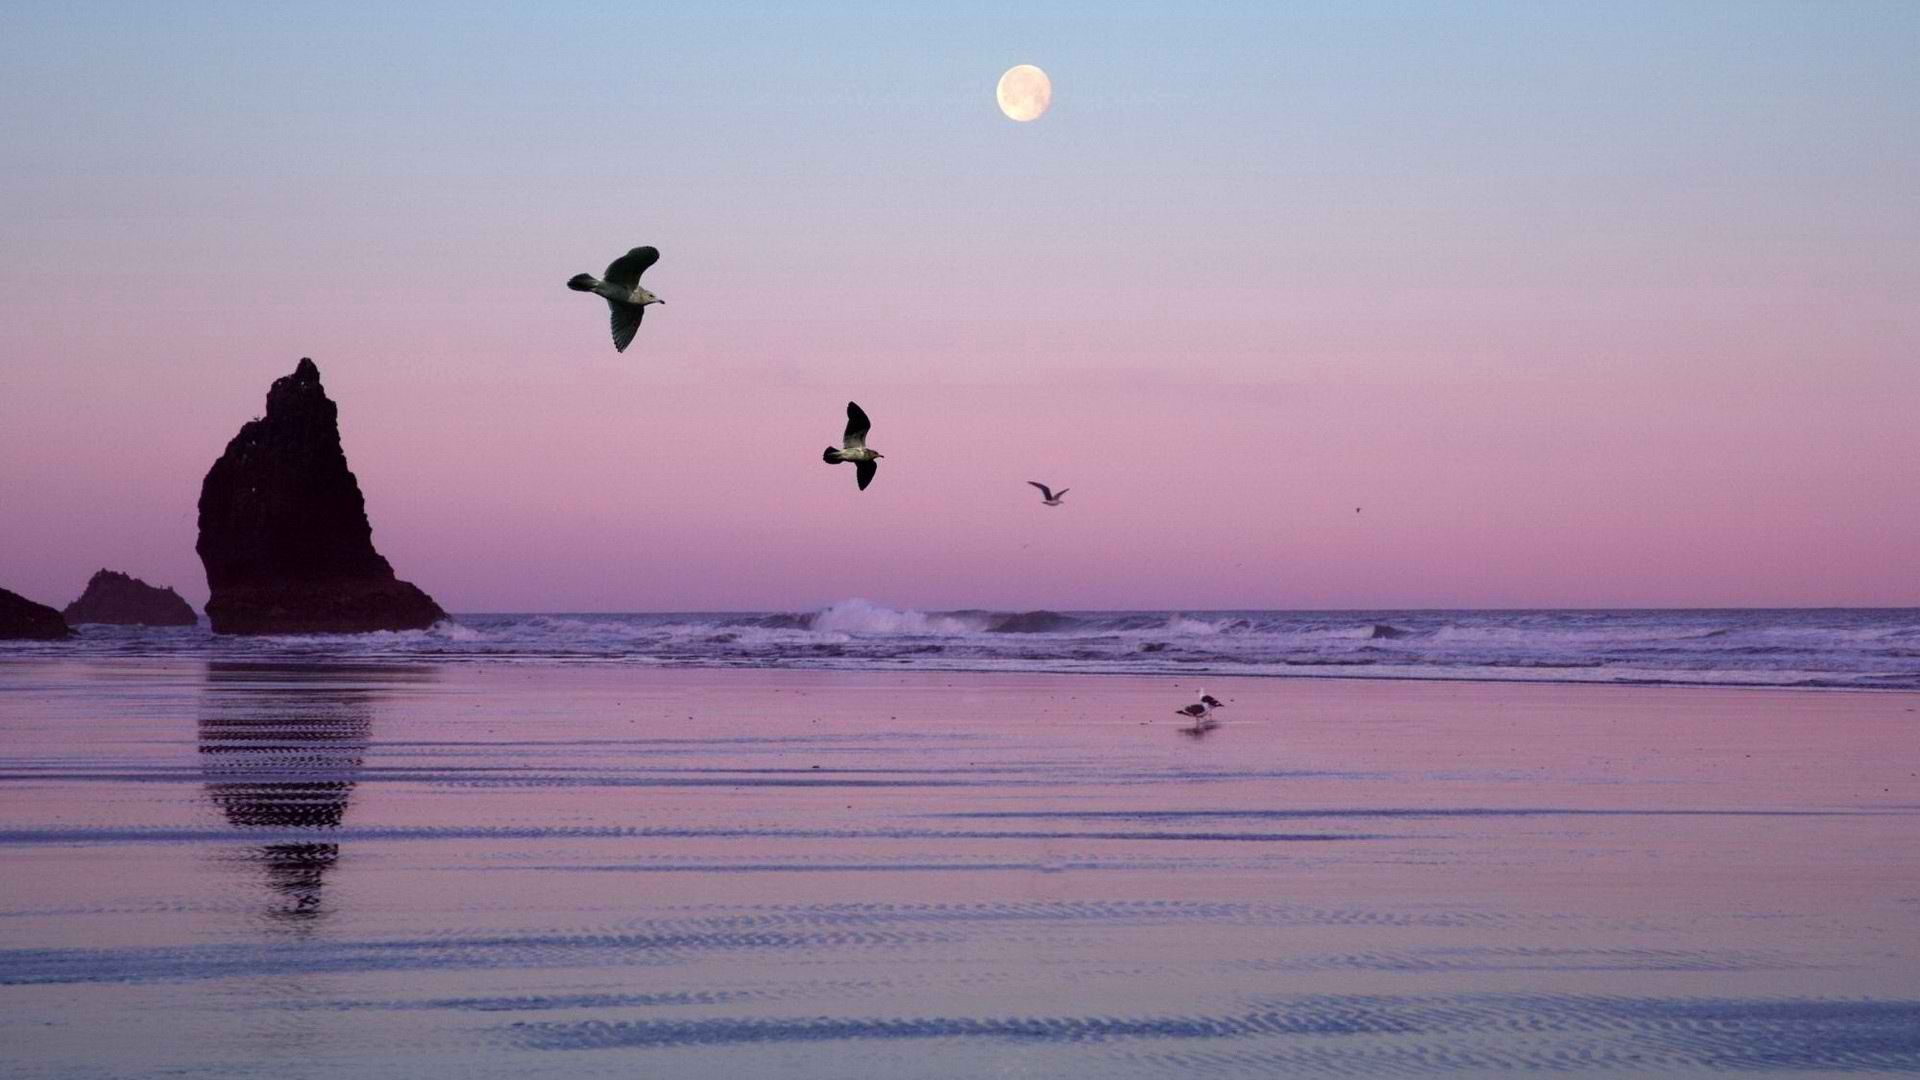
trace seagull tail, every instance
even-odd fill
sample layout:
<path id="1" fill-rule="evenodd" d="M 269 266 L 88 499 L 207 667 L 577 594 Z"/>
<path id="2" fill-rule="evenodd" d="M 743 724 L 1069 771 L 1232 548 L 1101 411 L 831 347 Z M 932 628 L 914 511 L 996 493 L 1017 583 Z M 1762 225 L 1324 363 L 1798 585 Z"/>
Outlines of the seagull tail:
<path id="1" fill-rule="evenodd" d="M 574 276 L 567 283 L 568 288 L 577 291 L 591 291 L 595 282 L 594 278 L 589 274 L 582 273 Z"/>
<path id="2" fill-rule="evenodd" d="M 830 446 L 825 449 L 823 456 L 823 461 L 830 464 L 841 462 L 840 454 L 840 450 L 834 447 Z"/>

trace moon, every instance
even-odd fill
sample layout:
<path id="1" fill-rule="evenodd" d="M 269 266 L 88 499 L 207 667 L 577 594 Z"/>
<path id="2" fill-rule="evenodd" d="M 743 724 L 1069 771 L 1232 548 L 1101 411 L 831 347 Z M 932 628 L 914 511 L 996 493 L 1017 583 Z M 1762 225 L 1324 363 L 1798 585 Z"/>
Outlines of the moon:
<path id="1" fill-rule="evenodd" d="M 999 79 L 996 92 L 999 108 L 1010 119 L 1021 122 L 1028 122 L 1037 119 L 1047 111 L 1051 103 L 1052 89 L 1050 79 L 1041 68 L 1023 63 L 1008 70 Z"/>

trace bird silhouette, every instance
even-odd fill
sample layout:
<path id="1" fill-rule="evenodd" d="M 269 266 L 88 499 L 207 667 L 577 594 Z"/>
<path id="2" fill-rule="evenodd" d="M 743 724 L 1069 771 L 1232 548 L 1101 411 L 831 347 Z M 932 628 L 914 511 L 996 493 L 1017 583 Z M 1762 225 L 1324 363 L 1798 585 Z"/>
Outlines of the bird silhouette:
<path id="1" fill-rule="evenodd" d="M 1062 499 L 1069 489 L 1062 489 L 1057 493 L 1053 492 L 1047 485 L 1038 482 L 1028 481 L 1029 485 L 1039 489 L 1043 497 L 1043 505 L 1051 507 L 1057 507 L 1062 505 Z"/>
<path id="2" fill-rule="evenodd" d="M 663 304 L 664 300 L 639 285 L 640 276 L 660 258 L 657 248 L 650 246 L 635 247 L 612 262 L 606 269 L 604 279 L 597 279 L 586 273 L 576 275 L 566 283 L 574 291 L 592 292 L 605 298 L 610 306 L 612 338 L 617 352 L 624 352 L 633 339 L 641 323 L 646 306 L 657 303 Z"/>
<path id="3" fill-rule="evenodd" d="M 841 448 L 827 447 L 822 458 L 828 464 L 847 462 L 855 463 L 857 487 L 861 490 L 866 489 L 877 471 L 877 460 L 885 456 L 866 447 L 865 439 L 872 423 L 860 406 L 850 401 L 847 405 L 847 422 Z"/>

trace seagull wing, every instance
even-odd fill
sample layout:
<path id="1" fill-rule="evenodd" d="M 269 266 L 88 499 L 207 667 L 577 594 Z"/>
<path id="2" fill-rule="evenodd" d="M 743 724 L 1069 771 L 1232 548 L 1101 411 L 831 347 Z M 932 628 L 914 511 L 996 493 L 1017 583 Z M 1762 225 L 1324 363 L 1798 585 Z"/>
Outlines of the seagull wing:
<path id="1" fill-rule="evenodd" d="M 847 406 L 848 420 L 843 439 L 843 449 L 859 449 L 865 447 L 865 438 L 871 426 L 871 422 L 863 410 L 855 403 L 850 401 Z M 860 485 L 864 488 L 865 484 Z"/>
<path id="2" fill-rule="evenodd" d="M 1061 489 L 1059 492 L 1052 495 L 1050 497 L 1056 500 L 1063 498 L 1064 496 L 1070 489 Z"/>
<path id="3" fill-rule="evenodd" d="M 874 477 L 877 471 L 877 462 L 870 460 L 856 462 L 856 473 L 857 485 L 860 490 L 865 490 Z"/>
<path id="4" fill-rule="evenodd" d="M 1029 485 L 1037 488 L 1042 494 L 1044 499 L 1051 500 L 1056 497 L 1047 486 L 1039 482 L 1027 481 Z"/>
<path id="5" fill-rule="evenodd" d="M 611 312 L 611 327 L 613 341 L 618 352 L 624 352 L 633 339 L 641 323 L 645 308 L 640 305 L 628 304 L 609 300 Z"/>
<path id="6" fill-rule="evenodd" d="M 609 283 L 628 288 L 636 287 L 642 274 L 659 259 L 659 252 L 654 246 L 635 247 L 609 264 L 603 278 Z"/>

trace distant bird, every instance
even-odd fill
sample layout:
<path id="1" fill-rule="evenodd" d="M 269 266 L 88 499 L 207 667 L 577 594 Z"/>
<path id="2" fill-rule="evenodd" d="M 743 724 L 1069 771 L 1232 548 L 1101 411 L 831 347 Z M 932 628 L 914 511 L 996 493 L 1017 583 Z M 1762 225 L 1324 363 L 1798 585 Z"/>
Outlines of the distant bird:
<path id="1" fill-rule="evenodd" d="M 863 410 L 851 400 L 847 405 L 847 420 L 842 447 L 838 449 L 830 446 L 824 451 L 823 460 L 828 464 L 850 462 L 856 465 L 857 486 L 861 491 L 866 489 L 877 471 L 877 462 L 883 455 L 866 447 L 865 438 L 872 424 Z"/>
<path id="2" fill-rule="evenodd" d="M 1038 482 L 1028 481 L 1029 485 L 1039 489 L 1043 496 L 1043 505 L 1051 507 L 1057 507 L 1062 505 L 1062 499 L 1069 489 L 1063 489 L 1057 494 L 1045 485 Z"/>
<path id="3" fill-rule="evenodd" d="M 1188 705 L 1175 711 L 1177 715 L 1181 715 L 1196 721 L 1202 721 L 1207 720 L 1213 710 L 1222 707 L 1224 703 L 1210 695 L 1202 693 L 1199 703 Z"/>
<path id="4" fill-rule="evenodd" d="M 665 302 L 661 298 L 638 285 L 641 275 L 659 259 L 659 252 L 654 246 L 635 247 L 614 261 L 606 268 L 604 281 L 585 273 L 576 275 L 567 282 L 568 287 L 576 291 L 592 292 L 605 298 L 610 305 L 612 338 L 617 352 L 623 352 L 632 341 L 641 323 L 646 305 Z"/>

